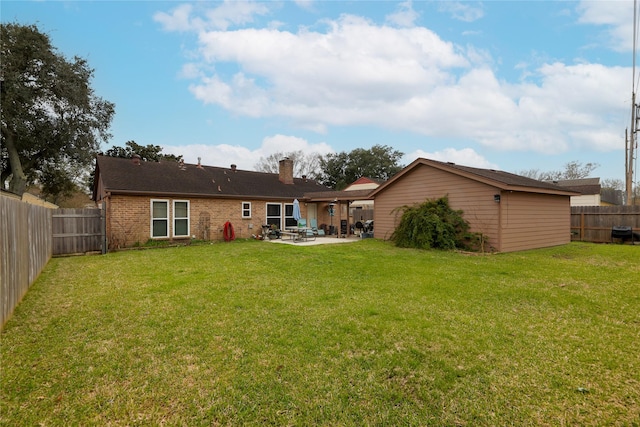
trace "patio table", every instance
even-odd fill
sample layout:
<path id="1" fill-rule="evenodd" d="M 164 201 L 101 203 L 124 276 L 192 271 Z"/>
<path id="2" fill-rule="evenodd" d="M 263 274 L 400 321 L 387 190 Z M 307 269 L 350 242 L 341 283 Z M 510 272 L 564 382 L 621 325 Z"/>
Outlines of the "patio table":
<path id="1" fill-rule="evenodd" d="M 313 230 L 312 229 L 308 227 L 299 227 L 295 226 L 297 227 L 287 227 L 286 230 L 291 233 L 296 234 L 294 241 L 307 241 L 309 231 Z"/>

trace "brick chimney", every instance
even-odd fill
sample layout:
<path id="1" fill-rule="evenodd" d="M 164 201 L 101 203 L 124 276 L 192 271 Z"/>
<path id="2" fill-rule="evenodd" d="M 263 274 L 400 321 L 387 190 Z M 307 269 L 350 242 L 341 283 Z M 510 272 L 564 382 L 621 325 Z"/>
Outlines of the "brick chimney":
<path id="1" fill-rule="evenodd" d="M 287 184 L 293 184 L 293 160 L 287 157 L 279 161 L 279 179 L 282 183 Z"/>

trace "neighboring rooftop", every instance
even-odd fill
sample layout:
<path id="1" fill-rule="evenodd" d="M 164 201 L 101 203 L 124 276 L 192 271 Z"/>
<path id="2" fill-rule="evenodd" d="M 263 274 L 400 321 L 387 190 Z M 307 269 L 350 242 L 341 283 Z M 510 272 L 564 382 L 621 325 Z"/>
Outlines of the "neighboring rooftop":
<path id="1" fill-rule="evenodd" d="M 580 179 L 562 180 L 554 181 L 555 184 L 564 188 L 581 193 L 583 195 L 593 195 L 600 194 L 601 192 L 600 178 L 583 178 L 585 179 Z"/>

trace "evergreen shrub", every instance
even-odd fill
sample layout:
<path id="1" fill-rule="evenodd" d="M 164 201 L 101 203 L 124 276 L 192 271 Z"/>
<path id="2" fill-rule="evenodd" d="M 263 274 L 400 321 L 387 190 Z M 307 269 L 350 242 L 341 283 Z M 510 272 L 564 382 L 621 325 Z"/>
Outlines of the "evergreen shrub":
<path id="1" fill-rule="evenodd" d="M 399 247 L 425 249 L 429 248 L 448 250 L 459 248 L 465 248 L 465 238 L 470 225 L 463 219 L 463 210 L 454 210 L 450 208 L 447 196 L 433 200 L 427 200 L 421 204 L 410 206 L 402 206 L 396 210 L 402 212 L 400 223 L 390 238 Z"/>

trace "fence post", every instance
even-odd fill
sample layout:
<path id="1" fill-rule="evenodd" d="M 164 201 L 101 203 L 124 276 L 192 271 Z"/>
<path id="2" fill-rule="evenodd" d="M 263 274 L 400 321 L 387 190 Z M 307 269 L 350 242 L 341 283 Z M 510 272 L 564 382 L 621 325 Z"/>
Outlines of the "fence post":
<path id="1" fill-rule="evenodd" d="M 580 241 L 583 241 L 584 239 L 584 223 L 585 225 L 584 217 L 584 213 L 583 211 L 580 215 Z"/>
<path id="2" fill-rule="evenodd" d="M 102 209 L 100 211 L 101 217 L 101 221 L 102 243 L 102 253 L 103 255 L 107 253 L 108 245 L 107 247 L 108 243 L 106 233 L 106 204 L 104 200 L 103 199 L 102 205 Z"/>

